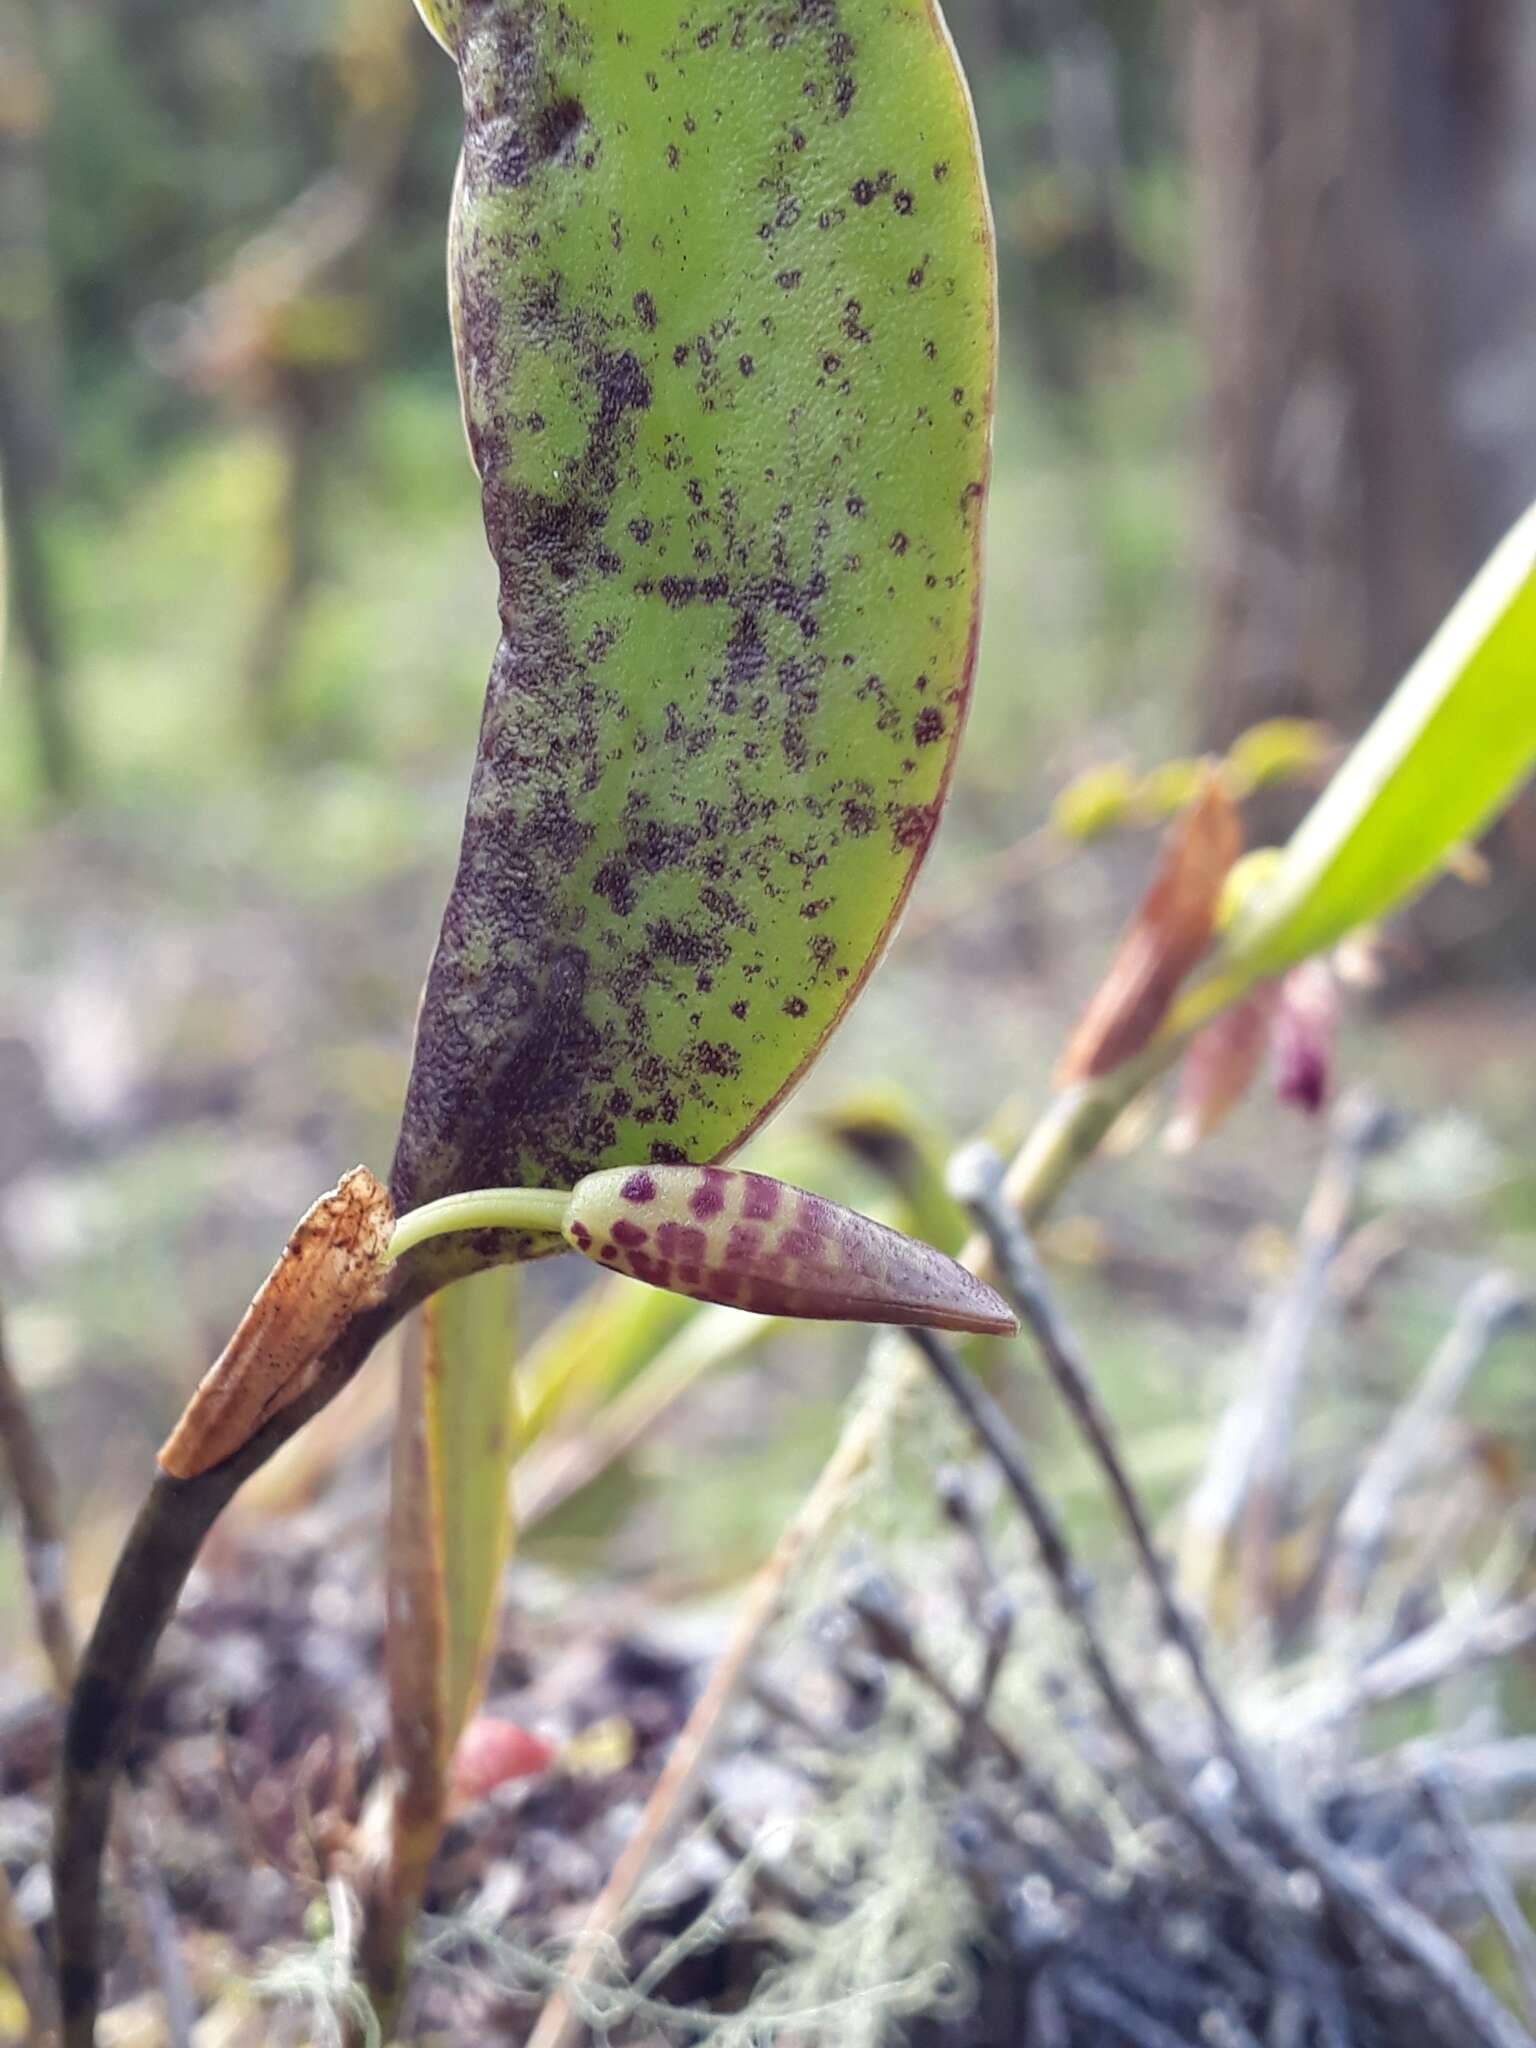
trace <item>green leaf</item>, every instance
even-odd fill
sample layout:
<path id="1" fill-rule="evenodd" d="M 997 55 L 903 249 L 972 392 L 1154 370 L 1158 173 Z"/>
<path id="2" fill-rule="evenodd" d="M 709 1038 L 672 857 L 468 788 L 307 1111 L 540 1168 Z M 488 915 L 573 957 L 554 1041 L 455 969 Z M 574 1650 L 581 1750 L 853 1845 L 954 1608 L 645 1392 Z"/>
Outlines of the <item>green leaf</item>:
<path id="1" fill-rule="evenodd" d="M 475 1276 L 436 1295 L 423 1310 L 428 1329 L 424 1395 L 440 1550 L 445 1621 L 443 1681 L 447 1739 L 450 1751 L 478 1698 L 495 1623 L 497 1590 L 511 1540 L 507 1482 L 517 1434 L 508 1393 L 513 1351 L 514 1276 L 504 1270 Z"/>
<path id="2" fill-rule="evenodd" d="M 1187 999 L 1192 1006 L 1206 1001 L 1211 988 L 1278 972 L 1398 907 L 1438 873 L 1455 847 L 1480 833 L 1536 767 L 1536 510 L 1534 506 L 1502 542 L 1328 786 L 1269 873 L 1238 904 L 1211 978 Z"/>
<path id="3" fill-rule="evenodd" d="M 392 1186 L 398 1209 L 481 1186 L 566 1187 L 604 1163 L 717 1159 L 737 1146 L 799 1078 L 861 985 L 890 930 L 937 823 L 972 680 L 994 370 L 995 291 L 990 226 L 969 103 L 937 11 L 927 0 L 846 0 L 828 10 L 773 3 L 680 28 L 678 11 L 613 0 L 435 1 L 428 18 L 457 54 L 468 113 L 451 237 L 451 288 L 467 425 L 501 584 L 501 621 L 457 875 L 428 984 Z M 558 1248 L 547 1233 L 505 1233 L 433 1248 L 442 1270 Z"/>
<path id="4" fill-rule="evenodd" d="M 686 1302 L 653 1289 L 619 1285 L 599 1291 L 602 1304 L 631 1297 L 674 1303 L 684 1311 L 680 1323 L 653 1351 L 635 1361 L 631 1370 L 590 1414 L 558 1415 L 547 1432 L 518 1463 L 513 1476 L 520 1517 L 529 1530 L 627 1455 L 702 1378 L 738 1361 L 781 1327 L 775 1319 L 708 1303 Z"/>
<path id="5" fill-rule="evenodd" d="M 477 1698 L 494 1625 L 497 1588 L 509 1546 L 508 1475 L 516 1442 L 509 1392 L 516 1276 L 503 1268 L 468 1279 L 435 1295 L 409 1329 L 403 1353 L 392 1471 L 388 1569 L 389 1605 L 386 1657 L 396 1761 L 411 1784 L 405 1804 L 425 1819 L 440 1811 L 449 1756 Z"/>
<path id="6" fill-rule="evenodd" d="M 417 11 L 428 30 L 443 47 L 451 51 L 452 46 L 449 25 L 450 19 L 456 20 L 460 10 L 449 0 L 416 0 Z"/>
<path id="7" fill-rule="evenodd" d="M 494 1634 L 497 1591 L 510 1540 L 509 1477 L 515 1442 L 507 1391 L 512 1354 L 516 1275 L 504 1268 L 471 1277 L 436 1295 L 409 1326 L 403 1351 L 391 1476 L 385 1657 L 389 1707 L 391 1772 L 386 1780 L 386 1851 L 369 1899 L 362 1955 L 371 1994 L 381 2015 L 391 2015 L 402 1993 L 404 1949 L 447 1815 L 449 1769 L 454 1747 L 477 1703 Z"/>
<path id="8" fill-rule="evenodd" d="M 520 1364 L 517 1394 L 522 1421 L 521 1438 L 527 1448 L 552 1427 L 579 1426 L 669 1343 L 694 1310 L 683 1298 L 651 1290 L 600 1284 L 587 1291 L 545 1329 Z"/>

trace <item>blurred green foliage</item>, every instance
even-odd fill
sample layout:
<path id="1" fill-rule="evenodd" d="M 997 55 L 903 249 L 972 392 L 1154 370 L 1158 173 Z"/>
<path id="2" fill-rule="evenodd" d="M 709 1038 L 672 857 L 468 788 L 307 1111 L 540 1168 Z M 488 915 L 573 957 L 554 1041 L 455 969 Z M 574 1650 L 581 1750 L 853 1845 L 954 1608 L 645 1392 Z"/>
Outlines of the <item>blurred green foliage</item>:
<path id="1" fill-rule="evenodd" d="M 231 837 L 265 845 L 305 891 L 389 867 L 416 838 L 411 787 L 466 758 L 495 615 L 452 390 L 442 295 L 444 196 L 460 123 L 453 79 L 408 6 L 369 0 L 56 0 L 20 0 L 48 95 L 41 140 L 47 249 L 57 303 L 61 476 L 43 515 L 67 698 L 94 803 L 228 802 Z M 1111 714 L 1155 757 L 1168 751 L 1168 712 L 1184 685 L 1191 375 L 1180 297 L 1182 210 L 1170 50 L 1150 9 L 1114 1 L 952 0 L 948 15 L 977 96 L 997 224 L 1004 299 L 1004 386 L 990 555 L 987 665 L 964 772 L 984 836 L 1013 837 L 1019 796 L 1016 720 L 1027 708 L 1048 749 Z M 280 303 L 284 236 L 307 234 L 301 204 L 340 174 L 373 192 L 378 212 L 311 295 Z M 39 802 L 16 636 L 0 698 L 0 839 Z M 251 671 L 276 666 L 279 712 L 253 718 Z M 295 795 L 295 773 L 344 761 L 356 772 Z M 359 348 L 353 364 L 316 363 L 305 336 Z M 304 843 L 282 829 L 295 801 L 304 804 Z"/>
<path id="2" fill-rule="evenodd" d="M 367 121 L 399 126 L 406 143 L 392 185 L 388 232 L 369 237 L 362 266 L 369 299 L 383 313 L 375 328 L 379 369 L 385 373 L 442 360 L 443 166 L 456 152 L 459 116 L 453 81 L 441 77 L 408 11 L 357 0 L 308 7 L 297 0 L 110 0 L 63 0 L 38 12 L 36 38 L 54 102 L 46 149 L 50 238 L 65 317 L 76 442 L 84 475 L 98 490 L 131 485 L 144 456 L 138 439 L 197 427 L 202 410 L 158 376 L 134 343 L 154 308 L 191 299 L 308 184 L 343 161 L 354 131 Z"/>
<path id="3" fill-rule="evenodd" d="M 108 494 L 132 488 L 150 441 L 201 425 L 201 407 L 157 375 L 139 344 L 156 309 L 188 302 L 308 185 L 389 133 L 400 145 L 390 177 L 388 230 L 367 237 L 359 278 L 374 313 L 374 374 L 441 368 L 444 357 L 442 250 L 444 168 L 456 154 L 459 119 L 455 84 L 407 7 L 356 0 L 59 0 L 34 10 L 32 31 L 53 104 L 45 147 L 49 237 L 67 341 L 72 436 L 82 479 Z M 1154 10 L 1127 0 L 1050 7 L 1033 0 L 950 0 L 949 19 L 973 84 L 986 144 L 1014 344 L 1065 388 L 1083 389 L 1096 365 L 1082 323 L 1113 300 L 1166 290 L 1179 226 L 1169 51 Z"/>

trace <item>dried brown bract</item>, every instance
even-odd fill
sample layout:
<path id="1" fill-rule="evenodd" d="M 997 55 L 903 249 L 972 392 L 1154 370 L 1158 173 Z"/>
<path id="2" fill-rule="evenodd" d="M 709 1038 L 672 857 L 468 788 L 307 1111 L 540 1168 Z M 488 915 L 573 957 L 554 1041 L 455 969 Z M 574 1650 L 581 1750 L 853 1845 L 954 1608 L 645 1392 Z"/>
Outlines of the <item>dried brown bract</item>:
<path id="1" fill-rule="evenodd" d="M 1212 770 L 1191 806 L 1170 827 L 1156 870 L 1104 978 L 1071 1037 L 1055 1074 L 1058 1086 L 1099 1078 L 1145 1049 L 1168 1010 L 1177 989 L 1205 951 L 1213 937 L 1224 880 L 1243 849 L 1239 813 L 1218 774 Z"/>
<path id="2" fill-rule="evenodd" d="M 379 1298 L 395 1216 L 387 1192 L 364 1166 L 350 1171 L 304 1215 L 222 1354 L 204 1377 L 158 1457 L 163 1471 L 177 1479 L 193 1478 L 236 1452 L 272 1415 L 299 1397 L 312 1383 L 322 1359 L 352 1318 Z"/>

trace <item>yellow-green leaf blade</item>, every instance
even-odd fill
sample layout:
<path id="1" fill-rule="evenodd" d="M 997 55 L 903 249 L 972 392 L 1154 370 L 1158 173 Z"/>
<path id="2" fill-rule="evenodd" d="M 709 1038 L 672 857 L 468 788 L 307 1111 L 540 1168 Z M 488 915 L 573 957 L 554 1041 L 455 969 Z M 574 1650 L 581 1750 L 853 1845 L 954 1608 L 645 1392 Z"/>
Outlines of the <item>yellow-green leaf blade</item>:
<path id="1" fill-rule="evenodd" d="M 1233 921 L 1216 970 L 1250 978 L 1279 971 L 1396 908 L 1438 872 L 1453 849 L 1485 827 L 1536 767 L 1536 511 L 1534 506 L 1505 538 L 1319 799 L 1264 882 L 1244 901 Z"/>
<path id="2" fill-rule="evenodd" d="M 443 1586 L 443 1702 L 449 1749 L 463 1728 L 478 1697 L 495 1625 L 497 1592 L 512 1536 L 508 1504 L 508 1477 L 514 1449 L 514 1403 L 508 1398 L 513 1359 L 515 1275 L 497 1268 L 461 1281 L 435 1296 L 424 1309 L 429 1335 L 424 1392 Z"/>

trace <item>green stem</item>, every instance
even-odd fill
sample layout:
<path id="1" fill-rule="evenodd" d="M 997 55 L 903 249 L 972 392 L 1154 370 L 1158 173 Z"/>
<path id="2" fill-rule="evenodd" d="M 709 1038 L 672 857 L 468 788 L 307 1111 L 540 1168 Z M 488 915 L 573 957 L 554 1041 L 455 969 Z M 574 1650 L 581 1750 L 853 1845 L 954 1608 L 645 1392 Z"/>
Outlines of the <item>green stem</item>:
<path id="1" fill-rule="evenodd" d="M 426 1240 L 450 1233 L 491 1229 L 559 1234 L 571 1197 L 569 1191 L 514 1188 L 491 1188 L 450 1195 L 410 1211 L 397 1224 L 385 1259 L 391 1263 Z"/>
<path id="2" fill-rule="evenodd" d="M 1151 1081 L 1173 1064 L 1188 1040 L 1189 1032 L 1182 1027 L 1158 1037 L 1143 1052 L 1099 1080 L 1070 1087 L 1052 1100 L 1010 1165 L 1005 1182 L 1006 1199 L 1031 1227 L 1038 1225 L 1080 1167 L 1087 1163 L 1120 1115 Z"/>

